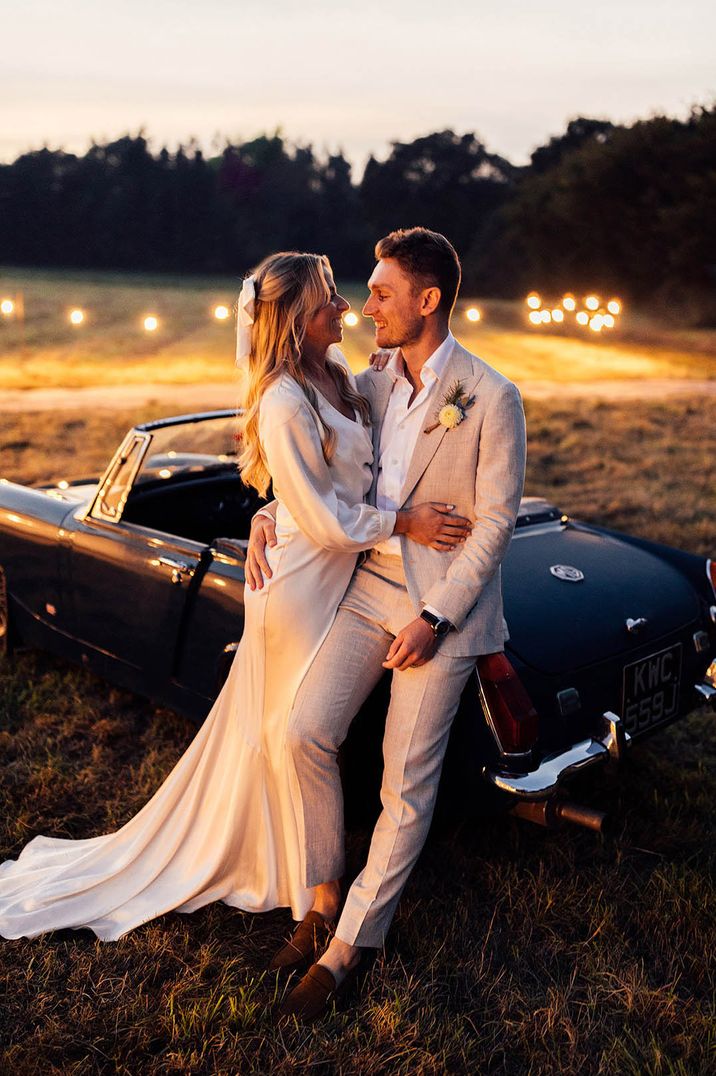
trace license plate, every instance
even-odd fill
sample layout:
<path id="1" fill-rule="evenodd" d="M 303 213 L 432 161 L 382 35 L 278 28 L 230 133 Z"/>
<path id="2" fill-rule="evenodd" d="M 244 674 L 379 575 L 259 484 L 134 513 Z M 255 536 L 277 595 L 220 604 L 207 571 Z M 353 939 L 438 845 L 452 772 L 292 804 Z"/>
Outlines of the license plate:
<path id="1" fill-rule="evenodd" d="M 677 644 L 624 667 L 623 682 L 623 705 L 622 712 L 625 728 L 632 735 L 672 717 L 678 711 L 678 697 L 682 658 L 682 643 Z"/>

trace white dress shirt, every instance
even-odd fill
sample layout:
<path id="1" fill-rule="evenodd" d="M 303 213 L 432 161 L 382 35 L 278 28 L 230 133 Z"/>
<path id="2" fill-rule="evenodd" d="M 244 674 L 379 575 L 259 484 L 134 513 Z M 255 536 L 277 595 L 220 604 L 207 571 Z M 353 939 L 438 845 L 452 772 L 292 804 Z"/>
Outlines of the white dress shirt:
<path id="1" fill-rule="evenodd" d="M 376 506 L 382 510 L 397 510 L 400 506 L 400 498 L 417 440 L 431 420 L 440 400 L 440 381 L 456 340 L 449 331 L 447 336 L 422 367 L 420 375 L 423 386 L 409 405 L 413 387 L 405 375 L 404 361 L 400 350 L 396 351 L 385 367 L 385 371 L 392 380 L 393 385 L 382 427 L 379 451 L 378 475 L 376 491 Z M 392 536 L 375 547 L 379 552 L 394 556 L 401 556 L 400 536 Z"/>

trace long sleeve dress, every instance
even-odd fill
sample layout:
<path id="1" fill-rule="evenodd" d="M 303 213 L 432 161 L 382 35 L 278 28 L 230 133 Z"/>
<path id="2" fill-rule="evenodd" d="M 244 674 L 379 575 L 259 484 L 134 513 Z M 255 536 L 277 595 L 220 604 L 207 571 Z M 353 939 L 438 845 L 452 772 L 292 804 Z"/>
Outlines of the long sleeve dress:
<path id="1" fill-rule="evenodd" d="M 371 482 L 372 446 L 370 432 L 359 420 L 349 420 L 319 394 L 319 409 L 338 437 L 331 465 L 324 461 L 316 414 L 298 384 L 286 374 L 263 395 L 258 429 L 277 498 L 277 545 L 266 550 L 273 574 L 262 590 L 245 592 L 245 631 L 223 688 L 196 737 L 152 798 L 118 831 L 78 841 L 38 835 L 25 846 L 18 859 L 0 863 L 0 934 L 6 938 L 29 937 L 60 928 L 90 928 L 101 940 L 115 940 L 137 926 L 171 910 L 188 913 L 216 900 L 253 913 L 287 905 L 300 920 L 312 905 L 312 891 L 304 885 L 300 841 L 300 797 L 284 736 L 296 691 L 328 631 L 359 554 L 392 534 L 396 516 L 363 503 Z"/>

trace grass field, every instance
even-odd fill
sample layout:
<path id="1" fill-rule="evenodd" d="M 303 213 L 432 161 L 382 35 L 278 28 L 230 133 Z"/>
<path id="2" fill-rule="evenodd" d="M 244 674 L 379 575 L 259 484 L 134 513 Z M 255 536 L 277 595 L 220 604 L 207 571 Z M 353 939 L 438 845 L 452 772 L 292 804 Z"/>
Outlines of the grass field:
<path id="1" fill-rule="evenodd" d="M 207 384 L 229 382 L 233 375 L 234 319 L 219 323 L 211 314 L 217 302 L 233 308 L 239 283 L 229 279 L 156 278 L 127 275 L 95 275 L 0 269 L 0 298 L 23 295 L 25 314 L 24 323 L 17 318 L 0 318 L 0 390 L 62 386 L 115 385 L 145 383 Z M 700 379 L 716 377 L 716 331 L 675 331 L 642 314 L 626 311 L 620 328 L 598 340 L 588 329 L 546 333 L 526 327 L 524 304 L 477 300 L 484 320 L 474 327 L 463 314 L 473 300 L 466 296 L 457 307 L 454 328 L 459 340 L 519 384 L 523 379 L 545 379 L 558 383 L 613 379 L 679 378 Z M 361 318 L 358 327 L 345 330 L 344 348 L 355 369 L 361 368 L 373 347 L 372 323 Z M 362 285 L 353 284 L 344 289 L 357 313 L 368 295 Z M 87 320 L 80 328 L 72 328 L 66 315 L 73 306 L 87 310 Z M 160 318 L 157 332 L 146 333 L 142 318 L 150 312 Z"/>
<path id="2" fill-rule="evenodd" d="M 617 1076 L 709 1076 L 716 1069 L 716 823 L 716 721 L 696 713 L 635 751 L 621 776 L 604 774 L 576 788 L 576 799 L 610 810 L 616 823 L 614 836 L 602 839 L 576 829 L 552 834 L 504 816 L 435 830 L 404 895 L 386 949 L 371 968 L 355 1006 L 310 1029 L 275 1028 L 271 1012 L 280 989 L 263 968 L 289 923 L 286 912 L 249 917 L 217 903 L 189 917 L 170 914 L 104 946 L 88 933 L 66 932 L 30 941 L 0 942 L 3 1003 L 0 1012 L 0 1072 L 11 1074 L 212 1074 L 401 1074 L 613 1074 Z M 34 833 L 83 837 L 117 828 L 146 801 L 193 737 L 190 723 L 47 656 L 26 652 L 0 670 L 0 858 L 14 856 Z M 527 401 L 529 448 L 527 492 L 549 495 L 566 512 L 714 555 L 716 399 L 685 398 L 637 407 L 580 400 Z M 127 426 L 160 412 L 154 404 L 142 415 L 126 411 L 2 416 L 2 474 L 23 482 L 97 472 Z M 350 862 L 357 870 L 369 836 L 363 830 L 350 833 Z"/>

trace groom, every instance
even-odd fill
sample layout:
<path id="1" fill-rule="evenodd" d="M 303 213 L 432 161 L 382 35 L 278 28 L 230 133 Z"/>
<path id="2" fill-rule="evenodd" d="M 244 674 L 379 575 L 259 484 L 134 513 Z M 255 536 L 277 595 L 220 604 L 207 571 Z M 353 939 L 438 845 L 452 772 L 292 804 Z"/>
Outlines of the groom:
<path id="1" fill-rule="evenodd" d="M 323 893 L 323 920 L 338 906 L 338 882 L 344 867 L 343 800 L 336 755 L 355 715 L 386 669 L 394 670 L 383 747 L 382 810 L 373 834 L 366 865 L 349 890 L 329 947 L 283 1002 L 282 1014 L 310 1020 L 321 1014 L 348 983 L 364 947 L 381 947 L 403 888 L 423 846 L 430 825 L 450 726 L 478 655 L 503 650 L 507 632 L 502 610 L 500 565 L 511 538 L 523 486 L 525 459 L 525 424 L 520 396 L 514 384 L 456 342 L 449 327 L 460 281 L 460 264 L 453 246 L 441 235 L 421 227 L 392 233 L 379 242 L 363 315 L 374 318 L 376 346 L 393 351 L 383 370 L 372 367 L 358 376 L 358 388 L 369 399 L 373 418 L 374 480 L 369 498 L 381 509 L 394 510 L 424 501 L 448 501 L 474 524 L 467 540 L 448 553 L 393 536 L 370 552 L 355 572 L 332 627 L 300 689 L 289 724 L 288 740 L 301 793 L 304 883 Z M 318 920 L 314 909 L 293 937 L 299 950 Z M 250 548 L 250 559 L 262 556 L 265 524 L 257 526 Z"/>

